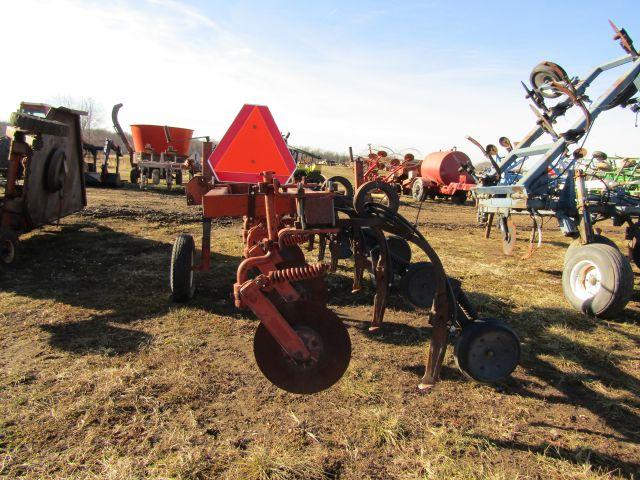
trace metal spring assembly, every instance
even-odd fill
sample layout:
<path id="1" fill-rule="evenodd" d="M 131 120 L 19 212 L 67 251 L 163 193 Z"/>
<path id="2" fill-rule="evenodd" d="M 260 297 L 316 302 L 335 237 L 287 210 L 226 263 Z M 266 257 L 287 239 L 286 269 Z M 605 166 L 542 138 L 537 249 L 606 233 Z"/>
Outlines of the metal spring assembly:
<path id="1" fill-rule="evenodd" d="M 281 241 L 283 245 L 288 246 L 293 246 L 305 243 L 309 240 L 310 236 L 309 234 L 293 234 L 287 235 L 282 237 Z"/>
<path id="2" fill-rule="evenodd" d="M 269 272 L 268 275 L 270 282 L 277 283 L 306 280 L 318 278 L 324 275 L 328 268 L 324 263 L 316 263 L 298 267 L 293 267 Z"/>

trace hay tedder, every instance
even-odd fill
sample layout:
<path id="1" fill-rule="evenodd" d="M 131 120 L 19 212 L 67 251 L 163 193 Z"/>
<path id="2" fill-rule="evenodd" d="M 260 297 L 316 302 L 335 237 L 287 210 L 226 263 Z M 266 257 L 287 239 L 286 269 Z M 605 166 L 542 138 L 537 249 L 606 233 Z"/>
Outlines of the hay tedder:
<path id="1" fill-rule="evenodd" d="M 478 201 L 479 214 L 486 220 L 486 234 L 488 238 L 495 217 L 502 233 L 503 249 L 506 254 L 514 253 L 516 233 L 512 215 L 529 215 L 533 223 L 530 238 L 530 255 L 535 244 L 540 245 L 542 218 L 555 216 L 563 233 L 575 239 L 566 253 L 562 280 L 565 297 L 573 307 L 588 314 L 603 317 L 613 317 L 623 310 L 632 295 L 634 278 L 630 263 L 612 241 L 594 232 L 593 223 L 610 218 L 616 226 L 627 224 L 627 235 L 640 267 L 640 199 L 619 188 L 606 187 L 602 193 L 589 195 L 586 186 L 586 174 L 579 166 L 586 154 L 583 145 L 596 119 L 603 113 L 616 107 L 627 107 L 636 114 L 640 109 L 637 93 L 640 86 L 640 56 L 627 32 L 610 23 L 626 55 L 595 67 L 585 78 L 569 77 L 563 68 L 553 62 L 542 62 L 533 69 L 530 78 L 531 88 L 523 83 L 537 120 L 536 125 L 514 148 L 505 137 L 500 142 L 507 150 L 507 154 L 496 162 L 490 147 L 484 151 L 494 167 L 475 191 Z M 627 70 L 594 101 L 587 95 L 587 90 L 603 72 L 626 66 Z M 555 123 L 573 109 L 579 113 L 577 121 L 566 131 L 557 133 Z M 537 143 L 543 137 L 550 139 L 550 143 Z"/>
<path id="2" fill-rule="evenodd" d="M 195 271 L 208 271 L 211 259 L 212 219 L 223 217 L 243 218 L 244 257 L 239 263 L 232 294 L 237 308 L 251 310 L 260 321 L 254 337 L 254 354 L 258 367 L 269 381 L 288 392 L 311 394 L 328 388 L 339 380 L 348 367 L 351 355 L 349 333 L 339 318 L 327 307 L 328 295 L 324 275 L 336 269 L 339 258 L 354 257 L 353 292 L 361 289 L 365 270 L 369 269 L 376 285 L 371 331 L 381 328 L 393 272 L 392 261 L 385 232 L 412 243 L 430 259 L 413 282 L 416 301 L 430 309 L 427 314 L 433 330 L 424 376 L 420 384 L 421 391 L 429 390 L 437 382 L 449 335 L 457 336 L 455 355 L 458 366 L 469 377 L 486 382 L 498 381 L 508 376 L 517 365 L 520 353 L 519 337 L 506 324 L 494 319 L 480 319 L 457 282 L 447 278 L 437 254 L 419 231 L 399 214 L 386 206 L 371 202 L 354 202 L 353 197 L 337 192 L 334 183 L 289 182 L 296 165 L 267 107 L 245 105 L 215 150 L 205 142 L 203 146 L 203 158 L 208 158 L 207 166 L 186 185 L 188 204 L 203 206 L 202 252 L 198 261 L 193 237 L 186 234 L 179 235 L 173 246 L 170 269 L 170 284 L 174 301 L 188 301 L 196 290 Z M 324 257 L 324 246 L 328 244 L 331 262 L 309 263 L 300 245 L 307 244 L 307 251 L 314 249 L 314 239 L 319 239 L 320 259 Z"/>
<path id="3" fill-rule="evenodd" d="M 414 153 L 408 153 L 401 157 L 389 153 L 385 150 L 373 151 L 370 147 L 370 152 L 366 158 L 359 156 L 353 160 L 356 189 L 369 200 L 373 200 L 397 211 L 399 204 L 400 195 L 411 195 L 416 200 L 421 201 L 438 198 L 450 198 L 455 204 L 463 204 L 466 200 L 469 192 L 476 184 L 474 177 L 466 171 L 471 165 L 469 157 L 461 151 L 453 150 L 434 152 L 428 155 L 422 161 L 416 159 Z"/>
<path id="4" fill-rule="evenodd" d="M 63 217 L 81 210 L 86 204 L 86 196 L 83 171 L 82 141 L 80 127 L 80 112 L 62 107 L 54 108 L 44 104 L 22 103 L 19 110 L 12 114 L 5 132 L 9 140 L 5 165 L 0 166 L 6 174 L 4 193 L 0 198 L 0 263 L 9 264 L 15 261 L 19 235 L 45 225 L 55 223 Z"/>

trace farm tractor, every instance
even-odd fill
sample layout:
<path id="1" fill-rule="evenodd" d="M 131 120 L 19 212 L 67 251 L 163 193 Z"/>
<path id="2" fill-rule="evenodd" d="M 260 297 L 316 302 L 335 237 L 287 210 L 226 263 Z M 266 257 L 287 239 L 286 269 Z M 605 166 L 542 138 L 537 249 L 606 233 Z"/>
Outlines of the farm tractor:
<path id="1" fill-rule="evenodd" d="M 484 150 L 494 166 L 475 190 L 480 215 L 486 220 L 486 234 L 488 238 L 495 216 L 502 235 L 504 254 L 514 254 L 516 231 L 512 216 L 528 215 L 533 223 L 530 236 L 530 254 L 536 244 L 541 245 L 541 221 L 546 217 L 556 217 L 562 233 L 574 239 L 566 253 L 562 277 L 563 293 L 573 307 L 587 314 L 605 318 L 613 317 L 622 311 L 632 296 L 634 278 L 630 263 L 611 240 L 597 233 L 593 224 L 610 218 L 616 226 L 627 225 L 626 236 L 630 242 L 632 257 L 640 267 L 640 199 L 617 187 L 607 187 L 602 192 L 589 194 L 586 185 L 587 175 L 580 166 L 587 153 L 582 147 L 596 119 L 603 113 L 617 107 L 627 107 L 636 114 L 640 109 L 637 93 L 640 86 L 640 56 L 627 32 L 610 22 L 625 55 L 596 67 L 583 78 L 569 77 L 563 68 L 552 62 L 541 62 L 530 74 L 530 87 L 522 83 L 536 118 L 536 125 L 514 148 L 506 138 L 500 144 L 507 147 L 507 154 L 497 161 L 491 148 Z M 628 68 L 593 102 L 586 92 L 595 79 L 604 72 L 622 67 Z M 579 112 L 578 119 L 564 132 L 556 132 L 556 121 L 571 110 Z M 537 142 L 541 138 L 548 138 L 547 143 Z"/>
<path id="2" fill-rule="evenodd" d="M 6 181 L 3 194 L 0 198 L 0 264 L 11 264 L 16 258 L 19 235 L 45 225 L 56 223 L 62 218 L 80 210 L 87 204 L 83 172 L 82 140 L 80 126 L 82 112 L 62 107 L 55 108 L 48 105 L 22 102 L 18 111 L 12 114 L 6 130 L 7 143 L 6 158 L 0 158 L 0 169 L 5 173 Z"/>
<path id="3" fill-rule="evenodd" d="M 330 387 L 342 377 L 350 362 L 351 344 L 347 328 L 328 306 L 326 274 L 336 269 L 339 259 L 354 258 L 353 292 L 363 289 L 363 273 L 369 268 L 375 284 L 371 332 L 381 329 L 394 268 L 386 234 L 405 244 L 412 243 L 430 260 L 421 264 L 412 282 L 416 302 L 421 304 L 433 328 L 425 372 L 419 386 L 421 392 L 429 391 L 438 380 L 448 338 L 456 336 L 455 358 L 460 369 L 469 377 L 484 382 L 498 381 L 508 376 L 517 365 L 520 353 L 519 338 L 507 324 L 494 319 L 480 319 L 458 282 L 448 278 L 436 253 L 422 234 L 407 220 L 387 206 L 349 196 L 339 191 L 334 183 L 289 182 L 296 165 L 267 107 L 245 105 L 214 151 L 205 141 L 202 154 L 207 161 L 201 174 L 195 176 L 186 186 L 188 204 L 201 206 L 203 213 L 202 248 L 198 259 L 193 236 L 180 234 L 173 245 L 170 267 L 170 285 L 174 301 L 188 301 L 196 291 L 195 273 L 207 271 L 211 264 L 212 220 L 221 217 L 242 218 L 243 258 L 239 260 L 232 297 L 237 308 L 250 310 L 260 320 L 253 339 L 254 358 L 262 374 L 277 387 L 293 393 L 312 394 Z M 318 238 L 319 258 L 324 258 L 324 246 L 329 245 L 330 262 L 309 262 L 301 246 L 305 245 L 308 252 L 314 249 Z"/>

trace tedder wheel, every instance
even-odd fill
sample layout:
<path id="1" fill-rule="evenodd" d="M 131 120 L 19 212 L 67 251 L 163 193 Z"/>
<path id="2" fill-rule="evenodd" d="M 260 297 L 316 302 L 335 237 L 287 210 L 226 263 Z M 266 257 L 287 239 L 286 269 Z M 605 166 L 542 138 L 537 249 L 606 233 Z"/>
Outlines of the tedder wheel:
<path id="1" fill-rule="evenodd" d="M 468 196 L 468 195 L 467 191 L 463 190 L 457 190 L 451 197 L 452 202 L 456 205 L 464 205 L 467 200 Z"/>
<path id="2" fill-rule="evenodd" d="M 417 201 L 422 202 L 426 200 L 427 196 L 427 192 L 424 184 L 421 179 L 417 178 L 412 185 L 412 197 Z"/>
<path id="3" fill-rule="evenodd" d="M 176 185 L 182 185 L 183 181 L 183 174 L 182 169 L 180 169 L 176 171 L 176 175 L 175 180 Z"/>
<path id="4" fill-rule="evenodd" d="M 386 206 L 394 212 L 397 212 L 399 208 L 399 196 L 395 188 L 390 184 L 380 181 L 373 181 L 362 184 L 355 193 L 354 202 L 354 207 L 357 213 L 362 214 L 366 214 L 365 206 L 369 203 L 380 203 Z"/>
<path id="5" fill-rule="evenodd" d="M 348 367 L 351 356 L 351 344 L 348 332 L 336 314 L 322 305 L 310 305 L 306 302 L 294 302 L 298 304 L 295 309 L 282 310 L 281 313 L 300 337 L 311 353 L 312 358 L 306 363 L 299 362 L 288 356 L 262 323 L 257 328 L 254 339 L 254 354 L 257 365 L 265 377 L 277 387 L 292 393 L 305 394 L 313 394 L 329 388 L 340 379 Z"/>
<path id="6" fill-rule="evenodd" d="M 53 193 L 57 192 L 63 188 L 65 178 L 67 173 L 66 156 L 63 150 L 55 148 L 49 154 L 46 161 L 45 166 L 44 182 L 45 190 L 50 193 Z"/>
<path id="7" fill-rule="evenodd" d="M 454 354 L 457 366 L 465 375 L 477 381 L 490 383 L 503 380 L 511 374 L 518 365 L 521 351 L 519 338 L 515 332 L 506 324 L 497 320 L 489 319 L 475 321 L 463 330 L 455 345 Z"/>
<path id="8" fill-rule="evenodd" d="M 161 176 L 160 169 L 154 168 L 151 173 L 152 182 L 154 185 L 158 185 L 160 182 Z"/>
<path id="9" fill-rule="evenodd" d="M 420 308 L 428 308 L 432 306 L 435 296 L 436 290 L 434 268 L 430 262 L 418 262 L 411 264 L 400 280 L 400 290 L 403 296 L 414 306 Z"/>
<path id="10" fill-rule="evenodd" d="M 184 302 L 189 300 L 193 297 L 195 290 L 194 272 L 193 268 L 195 264 L 195 244 L 192 236 L 188 234 L 180 234 L 176 239 L 173 245 L 171 258 L 170 273 L 170 286 L 174 302 Z"/>
<path id="11" fill-rule="evenodd" d="M 15 260 L 18 244 L 18 237 L 16 233 L 11 230 L 6 229 L 2 228 L 0 231 L 0 263 L 7 265 L 11 264 Z"/>
<path id="12" fill-rule="evenodd" d="M 130 180 L 131 184 L 137 184 L 139 180 L 140 176 L 140 170 L 137 166 L 130 171 Z"/>
<path id="13" fill-rule="evenodd" d="M 630 299 L 633 292 L 634 278 L 630 263 L 617 249 L 609 245 L 597 243 L 593 243 L 575 248 L 574 252 L 568 258 L 562 274 L 562 284 L 565 297 L 572 306 L 586 314 L 602 318 L 613 318 L 622 311 Z"/>
<path id="14" fill-rule="evenodd" d="M 325 185 L 326 185 L 330 182 L 337 184 L 337 192 L 344 195 L 348 197 L 353 197 L 354 193 L 354 189 L 352 184 L 347 178 L 340 176 L 333 176 L 326 180 Z"/>
<path id="15" fill-rule="evenodd" d="M 552 62 L 545 61 L 538 64 L 532 71 L 530 75 L 530 82 L 534 90 L 538 91 L 543 96 L 547 98 L 556 98 L 560 96 L 561 92 L 557 91 L 548 84 L 553 81 L 560 82 L 564 80 L 567 76 L 566 72 L 558 65 Z"/>
<path id="16" fill-rule="evenodd" d="M 411 247 L 407 241 L 403 238 L 395 235 L 392 235 L 386 238 L 388 248 L 391 259 L 391 262 L 394 273 L 401 275 L 406 271 L 410 264 L 412 255 Z"/>
<path id="17" fill-rule="evenodd" d="M 576 248 L 582 246 L 581 239 L 576 237 L 570 244 L 567 249 L 565 253 L 564 260 L 565 265 L 569 258 L 576 250 Z M 593 238 L 591 243 L 604 244 L 609 245 L 614 248 L 619 249 L 615 242 L 607 237 L 598 234 L 594 234 Z"/>

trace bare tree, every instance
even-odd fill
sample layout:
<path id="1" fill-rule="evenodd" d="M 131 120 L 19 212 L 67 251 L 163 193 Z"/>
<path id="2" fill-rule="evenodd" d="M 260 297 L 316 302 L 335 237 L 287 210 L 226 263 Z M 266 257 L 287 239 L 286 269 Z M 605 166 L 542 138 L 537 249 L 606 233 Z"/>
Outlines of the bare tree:
<path id="1" fill-rule="evenodd" d="M 103 108 L 97 103 L 93 97 L 82 97 L 78 98 L 67 95 L 60 95 L 54 98 L 53 103 L 70 108 L 86 112 L 86 115 L 82 115 L 80 119 L 81 129 L 83 133 L 87 133 L 99 126 L 103 118 Z"/>

